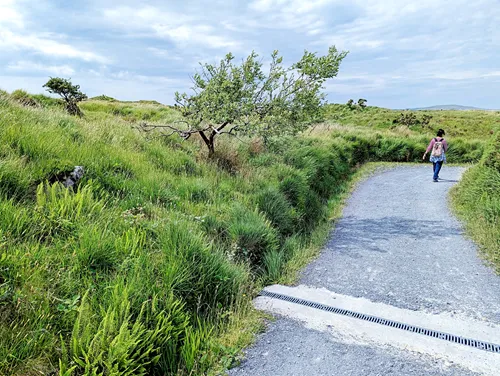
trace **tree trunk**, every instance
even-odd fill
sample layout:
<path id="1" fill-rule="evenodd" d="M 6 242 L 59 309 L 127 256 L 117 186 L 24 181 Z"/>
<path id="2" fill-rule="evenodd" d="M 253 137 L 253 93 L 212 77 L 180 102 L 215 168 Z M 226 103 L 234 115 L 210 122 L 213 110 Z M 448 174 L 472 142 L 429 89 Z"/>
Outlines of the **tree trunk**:
<path id="1" fill-rule="evenodd" d="M 213 133 L 209 136 L 211 137 L 207 137 L 203 131 L 200 131 L 199 133 L 202 139 L 206 145 L 208 149 L 208 157 L 212 159 L 215 153 L 215 146 L 214 142 L 215 134 Z"/>

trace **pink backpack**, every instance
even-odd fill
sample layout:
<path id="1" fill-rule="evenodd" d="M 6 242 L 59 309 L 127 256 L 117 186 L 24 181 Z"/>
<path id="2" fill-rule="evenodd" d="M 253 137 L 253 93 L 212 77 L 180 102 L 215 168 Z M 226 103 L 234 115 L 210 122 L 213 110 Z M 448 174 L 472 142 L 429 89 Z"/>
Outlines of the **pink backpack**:
<path id="1" fill-rule="evenodd" d="M 435 138 L 434 137 L 435 144 L 434 142 L 433 148 L 431 154 L 431 156 L 437 157 L 441 157 L 443 155 L 444 151 L 444 147 L 443 143 L 444 139 L 443 138 L 439 141 Z"/>

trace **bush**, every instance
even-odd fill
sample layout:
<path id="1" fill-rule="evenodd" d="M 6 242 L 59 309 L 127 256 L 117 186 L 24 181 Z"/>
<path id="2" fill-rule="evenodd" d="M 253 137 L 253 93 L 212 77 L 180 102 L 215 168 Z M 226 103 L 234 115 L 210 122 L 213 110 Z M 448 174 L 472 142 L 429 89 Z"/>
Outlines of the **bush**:
<path id="1" fill-rule="evenodd" d="M 105 101 L 110 102 L 114 102 L 118 101 L 114 98 L 109 96 L 107 96 L 103 94 L 103 95 L 97 96 L 90 98 L 90 100 Z"/>
<path id="2" fill-rule="evenodd" d="M 17 102 L 27 107 L 39 107 L 40 105 L 33 97 L 33 96 L 23 90 L 16 90 L 11 93 L 10 97 Z"/>

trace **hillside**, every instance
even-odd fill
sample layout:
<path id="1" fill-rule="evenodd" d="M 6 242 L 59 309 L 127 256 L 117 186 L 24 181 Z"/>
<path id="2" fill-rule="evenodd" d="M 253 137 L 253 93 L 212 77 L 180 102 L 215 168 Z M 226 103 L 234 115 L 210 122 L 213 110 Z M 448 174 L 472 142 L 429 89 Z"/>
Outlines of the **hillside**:
<path id="1" fill-rule="evenodd" d="M 418 111 L 422 111 L 443 110 L 448 110 L 446 111 L 454 110 L 459 111 L 474 110 L 478 110 L 483 111 L 487 109 L 483 109 L 479 108 L 470 106 L 454 105 L 437 105 L 433 106 L 417 108 L 413 108 L 409 110 Z"/>
<path id="2" fill-rule="evenodd" d="M 495 128 L 500 125 L 500 111 L 443 111 L 435 110 L 431 111 L 415 112 L 417 118 L 421 120 L 424 114 L 432 117 L 430 122 L 427 126 L 417 125 L 408 127 L 393 123 L 402 114 L 407 114 L 412 112 L 410 111 L 392 110 L 370 106 L 363 110 L 358 109 L 350 110 L 346 105 L 338 104 L 332 104 L 326 106 L 326 120 L 348 126 L 353 126 L 366 127 L 373 130 L 380 130 L 385 129 L 389 130 L 404 129 L 408 131 L 412 134 L 424 134 L 428 136 L 434 136 L 437 129 L 442 128 L 446 131 L 447 137 L 465 137 L 469 139 L 474 139 L 485 140 L 490 138 Z"/>
<path id="3" fill-rule="evenodd" d="M 221 139 L 216 157 L 208 159 L 197 138 L 185 141 L 140 133 L 136 128 L 139 122 L 169 123 L 180 117 L 174 109 L 154 103 L 124 103 L 106 100 L 91 100 L 80 104 L 85 115 L 82 119 L 67 115 L 56 100 L 47 97 L 0 92 L 0 375 L 94 374 L 123 375 L 132 370 L 134 375 L 197 375 L 213 373 L 230 365 L 259 328 L 249 302 L 262 285 L 290 278 L 328 234 L 330 213 L 338 209 L 355 169 L 367 161 L 420 162 L 430 131 L 386 127 L 394 112 L 375 108 L 359 114 L 342 112 L 338 120 L 347 125 L 336 126 L 333 120 L 302 136 L 274 139 L 265 144 L 259 139 Z M 480 159 L 493 118 L 478 113 L 478 125 L 472 133 L 460 123 L 450 130 L 453 147 L 449 154 L 449 162 L 474 162 Z M 67 189 L 61 183 L 77 165 L 86 171 L 74 189 Z M 452 123 L 461 113 L 442 120 Z"/>

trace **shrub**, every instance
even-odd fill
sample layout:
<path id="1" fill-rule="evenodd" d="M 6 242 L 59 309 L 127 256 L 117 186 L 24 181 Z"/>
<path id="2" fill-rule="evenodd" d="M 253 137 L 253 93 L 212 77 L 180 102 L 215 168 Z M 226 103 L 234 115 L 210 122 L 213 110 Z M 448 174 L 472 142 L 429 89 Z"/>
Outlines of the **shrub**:
<path id="1" fill-rule="evenodd" d="M 317 224 L 321 219 L 325 218 L 326 212 L 326 208 L 320 196 L 316 192 L 312 191 L 308 191 L 305 198 L 304 215 L 303 213 L 301 228 L 303 228 L 306 232 L 310 232 Z"/>
<path id="2" fill-rule="evenodd" d="M 27 107 L 39 107 L 40 105 L 33 97 L 33 96 L 23 90 L 16 90 L 11 93 L 10 97 L 17 102 Z"/>
<path id="3" fill-rule="evenodd" d="M 500 131 L 497 131 L 488 148 L 484 155 L 483 160 L 483 164 L 487 167 L 495 170 L 500 173 Z"/>
<path id="4" fill-rule="evenodd" d="M 109 96 L 107 96 L 103 94 L 104 95 L 96 96 L 89 99 L 91 100 L 95 100 L 111 102 L 115 102 L 118 101 L 114 98 Z"/>

